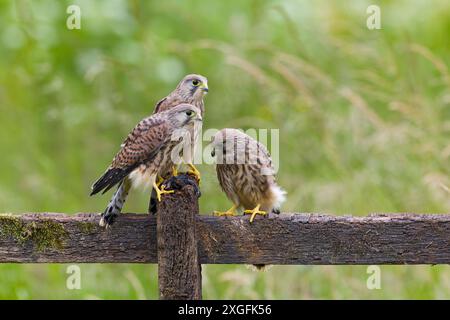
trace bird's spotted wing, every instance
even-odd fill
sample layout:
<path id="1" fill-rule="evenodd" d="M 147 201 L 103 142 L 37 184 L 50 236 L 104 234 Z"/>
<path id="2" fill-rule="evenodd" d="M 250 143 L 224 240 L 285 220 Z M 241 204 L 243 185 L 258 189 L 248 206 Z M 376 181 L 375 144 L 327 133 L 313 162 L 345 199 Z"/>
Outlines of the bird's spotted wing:
<path id="1" fill-rule="evenodd" d="M 121 146 L 121 148 L 114 158 L 111 164 L 102 177 L 97 180 L 92 187 L 91 196 L 103 190 L 103 194 L 118 183 L 140 165 L 153 159 L 161 148 L 170 137 L 170 128 L 168 123 L 160 118 L 154 117 L 150 117 L 141 121 L 132 131 Z"/>
<path id="2" fill-rule="evenodd" d="M 167 103 L 167 99 L 169 98 L 166 97 L 162 99 L 156 104 L 153 114 L 155 114 L 161 111 L 163 110 L 159 110 L 163 108 L 163 105 Z"/>
<path id="3" fill-rule="evenodd" d="M 271 156 L 265 145 L 261 143 L 258 140 L 257 145 L 257 159 L 258 165 L 259 165 L 272 171 L 273 171 L 272 162 Z"/>

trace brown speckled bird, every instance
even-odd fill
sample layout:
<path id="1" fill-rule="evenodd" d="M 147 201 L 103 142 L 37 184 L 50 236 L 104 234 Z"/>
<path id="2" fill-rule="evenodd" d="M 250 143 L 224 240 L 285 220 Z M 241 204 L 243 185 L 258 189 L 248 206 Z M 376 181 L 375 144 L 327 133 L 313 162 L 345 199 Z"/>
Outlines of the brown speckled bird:
<path id="1" fill-rule="evenodd" d="M 152 186 L 159 201 L 162 194 L 174 192 L 160 187 L 156 179 L 169 170 L 174 164 L 171 154 L 175 147 L 180 144 L 179 139 L 173 139 L 178 129 L 188 131 L 192 130 L 195 124 L 202 121 L 201 109 L 189 104 L 182 104 L 157 113 L 140 121 L 128 136 L 105 173 L 93 184 L 91 196 L 103 190 L 103 194 L 118 183 L 118 188 L 104 212 L 99 225 L 107 227 L 111 224 L 116 216 L 120 213 L 131 186 L 141 186 L 148 187 Z"/>
<path id="2" fill-rule="evenodd" d="M 218 215 L 236 215 L 236 209 L 240 208 L 244 209 L 244 214 L 251 214 L 250 221 L 251 223 L 256 215 L 265 215 L 271 212 L 279 213 L 279 208 L 285 199 L 285 191 L 280 188 L 276 182 L 271 158 L 265 146 L 246 134 L 236 129 L 222 129 L 213 137 L 212 142 L 213 149 L 211 154 L 216 156 L 216 166 L 217 176 L 221 187 L 227 196 L 233 203 L 233 207 L 224 212 L 214 211 Z"/>
<path id="3" fill-rule="evenodd" d="M 170 109 L 181 103 L 188 103 L 193 105 L 200 109 L 202 118 L 205 110 L 204 105 L 203 98 L 208 92 L 208 81 L 206 77 L 196 74 L 189 74 L 182 79 L 177 86 L 174 91 L 157 103 L 154 110 L 153 114 Z M 195 176 L 200 183 L 200 173 L 194 165 L 193 162 L 198 143 L 201 125 L 195 125 L 190 131 L 190 145 L 184 148 L 187 154 L 182 154 L 184 160 L 190 168 L 189 172 Z M 179 164 L 177 164 L 165 172 L 161 172 L 161 179 L 167 179 L 172 175 L 177 176 Z M 152 191 L 149 206 L 149 212 L 156 213 L 157 194 L 153 189 Z"/>
<path id="4" fill-rule="evenodd" d="M 208 82 L 207 78 L 201 75 L 193 74 L 189 74 L 182 79 L 177 86 L 174 91 L 157 103 L 154 110 L 154 114 L 167 110 L 176 106 L 179 104 L 184 103 L 192 104 L 201 110 L 201 116 L 204 117 L 204 105 L 203 98 L 206 93 L 208 93 Z M 200 173 L 193 164 L 193 161 L 195 149 L 199 136 L 199 126 L 195 126 L 190 132 L 191 138 L 190 154 L 185 156 L 186 161 L 190 168 L 190 173 L 194 174 L 200 182 Z M 162 175 L 166 179 L 171 171 L 175 176 L 177 173 L 177 166 L 175 166 L 172 170 Z"/>

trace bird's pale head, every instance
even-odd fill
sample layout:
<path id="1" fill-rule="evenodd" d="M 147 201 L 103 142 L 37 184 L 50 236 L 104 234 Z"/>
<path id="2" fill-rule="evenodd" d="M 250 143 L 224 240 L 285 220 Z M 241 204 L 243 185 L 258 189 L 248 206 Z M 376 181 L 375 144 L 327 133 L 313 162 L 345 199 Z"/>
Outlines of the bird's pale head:
<path id="1" fill-rule="evenodd" d="M 198 103 L 202 101 L 203 97 L 208 91 L 208 81 L 206 77 L 199 75 L 195 74 L 191 74 L 184 77 L 178 85 L 176 90 L 178 94 L 182 97 L 184 101 L 188 101 L 190 103 Z"/>
<path id="2" fill-rule="evenodd" d="M 224 128 L 216 133 L 211 139 L 211 145 L 212 149 L 211 154 L 214 158 L 217 150 L 221 153 L 219 154 L 226 153 L 225 150 L 230 150 L 234 152 L 235 143 L 244 141 L 246 135 L 240 131 L 236 129 L 228 128 Z"/>
<path id="3" fill-rule="evenodd" d="M 192 126 L 196 123 L 201 123 L 202 121 L 201 110 L 193 105 L 189 104 L 180 104 L 173 108 L 172 108 L 167 111 L 169 120 L 177 128 L 183 128 Z"/>

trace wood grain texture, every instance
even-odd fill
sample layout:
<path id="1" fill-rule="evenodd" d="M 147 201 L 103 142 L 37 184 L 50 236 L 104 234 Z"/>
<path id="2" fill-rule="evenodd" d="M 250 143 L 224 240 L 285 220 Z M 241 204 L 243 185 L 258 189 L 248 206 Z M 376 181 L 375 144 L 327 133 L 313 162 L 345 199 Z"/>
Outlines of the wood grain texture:
<path id="1" fill-rule="evenodd" d="M 198 256 L 198 248 L 196 226 L 195 221 L 199 211 L 198 202 L 198 187 L 194 178 L 186 175 L 170 178 L 169 181 L 164 183 L 171 190 L 175 190 L 176 194 L 164 195 L 162 201 L 157 204 L 157 216 L 158 280 L 159 285 L 160 299 L 165 300 L 198 300 L 202 298 L 201 267 Z"/>
<path id="2" fill-rule="evenodd" d="M 197 216 L 195 225 L 199 246 L 199 259 L 202 264 L 306 264 L 313 265 L 336 264 L 450 264 L 450 215 L 385 214 L 362 217 L 283 213 L 278 216 L 258 217 L 250 225 L 248 216 L 230 217 Z M 141 214 L 122 214 L 111 229 L 105 230 L 97 226 L 99 219 L 98 214 L 86 214 L 68 215 L 48 214 L 23 214 L 16 219 L 25 226 L 35 225 L 30 232 L 39 232 L 39 227 L 49 220 L 63 227 L 65 233 L 57 244 L 39 249 L 33 237 L 26 234 L 19 240 L 8 231 L 13 220 L 0 216 L 0 262 L 45 263 L 49 262 L 60 263 L 157 263 L 156 216 Z"/>

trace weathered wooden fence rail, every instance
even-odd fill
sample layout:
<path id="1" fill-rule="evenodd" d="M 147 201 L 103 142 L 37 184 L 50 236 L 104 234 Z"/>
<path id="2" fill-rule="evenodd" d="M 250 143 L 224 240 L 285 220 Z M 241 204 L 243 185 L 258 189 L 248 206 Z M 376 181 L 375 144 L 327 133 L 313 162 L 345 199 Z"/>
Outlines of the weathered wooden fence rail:
<path id="1" fill-rule="evenodd" d="M 30 213 L 21 215 L 0 215 L 0 263 L 159 263 L 160 298 L 201 299 L 201 264 L 310 264 L 314 265 L 333 264 L 450 264 L 450 214 L 435 215 L 401 214 L 384 214 L 362 217 L 283 213 L 265 218 L 256 219 L 251 225 L 248 217 L 218 217 L 198 215 L 198 203 L 194 188 L 190 185 L 185 185 L 173 194 L 166 196 L 158 206 L 157 219 L 154 215 L 126 214 L 119 217 L 113 227 L 106 230 L 98 226 L 99 214 L 79 214 L 75 215 Z"/>
<path id="2" fill-rule="evenodd" d="M 206 216 L 197 216 L 196 223 L 200 264 L 303 264 L 307 265 L 344 264 L 450 264 L 450 215 L 425 215 L 403 214 L 375 215 L 367 217 L 354 217 L 308 214 L 283 214 L 279 216 L 257 219 L 250 225 L 247 217 L 232 217 L 222 218 Z M 119 218 L 113 228 L 106 231 L 97 226 L 99 214 L 79 214 L 70 216 L 62 214 L 26 214 L 16 218 L 22 225 L 35 224 L 33 232 L 43 234 L 33 238 L 16 240 L 15 236 L 0 239 L 0 262 L 42 263 L 157 263 L 156 217 L 140 214 L 125 214 Z M 55 225 L 60 225 L 65 230 L 47 231 Z M 5 222 L 5 216 L 0 216 L 0 230 Z"/>
<path id="3" fill-rule="evenodd" d="M 254 224 L 249 224 L 248 217 L 226 217 L 197 216 L 196 229 L 199 248 L 199 261 L 203 264 L 293 264 L 318 265 L 342 264 L 450 264 L 450 215 L 425 215 L 403 214 L 375 215 L 367 217 L 354 217 L 308 214 L 282 214 L 278 216 L 254 220 Z M 119 218 L 113 228 L 106 231 L 97 226 L 99 214 L 79 214 L 70 216 L 62 214 L 26 214 L 5 220 L 5 216 L 0 216 L 0 233 L 5 233 L 3 229 L 5 224 L 13 224 L 34 225 L 32 232 L 39 234 L 35 239 L 31 237 L 23 239 L 20 235 L 9 237 L 0 239 L 0 263 L 157 263 L 156 217 L 140 214 L 125 214 Z M 60 226 L 65 230 L 47 231 L 56 225 Z M 20 231 L 28 227 L 19 227 Z"/>

